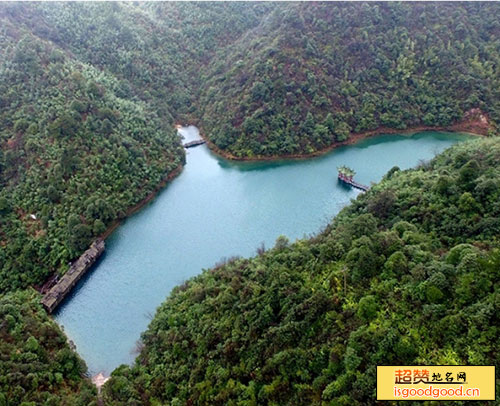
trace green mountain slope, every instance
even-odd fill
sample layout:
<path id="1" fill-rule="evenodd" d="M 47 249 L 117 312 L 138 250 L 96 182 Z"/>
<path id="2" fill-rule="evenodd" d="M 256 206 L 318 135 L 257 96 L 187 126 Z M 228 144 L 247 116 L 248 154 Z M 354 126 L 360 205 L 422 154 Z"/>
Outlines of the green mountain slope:
<path id="1" fill-rule="evenodd" d="M 15 405 L 24 406 L 46 405 L 55 406 L 88 406 L 97 405 L 96 390 L 87 379 L 81 378 L 86 369 L 85 364 L 69 346 L 64 335 L 54 321 L 49 318 L 39 303 L 38 295 L 34 291 L 0 294 L 0 405 L 5 406 Z"/>
<path id="2" fill-rule="evenodd" d="M 67 262 L 85 249 L 91 238 L 102 233 L 113 220 L 123 217 L 127 209 L 136 204 L 157 188 L 161 181 L 180 167 L 184 160 L 184 153 L 172 122 L 168 126 L 146 102 L 129 98 L 123 93 L 122 82 L 111 75 L 76 59 L 56 46 L 37 37 L 6 18 L 2 20 L 0 78 L 0 292 L 39 283 L 55 270 L 67 268 Z"/>
<path id="3" fill-rule="evenodd" d="M 274 248 L 252 259 L 238 259 L 203 273 L 177 288 L 160 308 L 143 337 L 144 347 L 134 366 L 118 368 L 104 390 L 109 405 L 141 404 L 204 405 L 374 405 L 376 365 L 464 365 L 500 365 L 499 317 L 500 243 L 500 143 L 497 139 L 468 142 L 447 151 L 420 168 L 406 171 L 391 170 L 381 182 L 344 209 L 327 229 L 315 238 L 290 245 L 285 237 L 279 238 Z"/>
<path id="4" fill-rule="evenodd" d="M 38 37 L 71 54 L 73 58 L 113 75 L 117 80 L 116 88 L 120 97 L 135 100 L 139 99 L 147 103 L 149 109 L 154 110 L 158 117 L 168 124 L 172 123 L 180 110 L 188 105 L 189 91 L 183 67 L 184 49 L 179 30 L 171 29 L 164 30 L 152 17 L 141 8 L 125 3 L 100 3 L 62 2 L 57 4 L 31 3 L 17 3 L 6 9 L 5 14 L 12 21 L 28 30 Z"/>
<path id="5" fill-rule="evenodd" d="M 273 11 L 234 45 L 220 51 L 201 91 L 198 115 L 202 130 L 217 147 L 230 155 L 241 158 L 313 153 L 347 138 L 351 132 L 363 132 L 379 128 L 402 129 L 418 126 L 448 126 L 461 120 L 471 108 L 480 108 L 494 122 L 499 123 L 500 100 L 498 67 L 500 62 L 499 43 L 500 25 L 496 16 L 500 13 L 499 4 L 433 3 L 295 3 L 277 5 Z"/>

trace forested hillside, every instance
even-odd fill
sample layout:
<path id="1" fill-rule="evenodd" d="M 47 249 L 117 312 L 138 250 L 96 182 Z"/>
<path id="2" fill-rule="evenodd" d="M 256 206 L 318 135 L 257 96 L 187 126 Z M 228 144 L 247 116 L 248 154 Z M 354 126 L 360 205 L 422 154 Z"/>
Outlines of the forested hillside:
<path id="1" fill-rule="evenodd" d="M 97 405 L 97 395 L 95 387 L 86 379 L 81 378 L 86 369 L 85 364 L 69 346 L 65 336 L 55 322 L 49 318 L 39 303 L 38 295 L 33 290 L 0 295 L 0 406 L 36 406 L 40 405 L 55 406 L 90 406 Z"/>
<path id="2" fill-rule="evenodd" d="M 260 25 L 230 47 L 220 50 L 201 93 L 198 117 L 201 121 L 201 128 L 217 147 L 228 155 L 244 158 L 312 153 L 347 139 L 353 131 L 357 133 L 381 128 L 404 129 L 419 126 L 448 126 L 459 121 L 473 108 L 479 108 L 496 124 L 500 119 L 500 41 L 500 6 L 496 3 L 314 3 L 277 4 Z"/>
<path id="3" fill-rule="evenodd" d="M 1 217 L 0 290 L 7 290 L 41 282 L 55 270 L 65 270 L 67 262 L 85 250 L 91 238 L 101 234 L 112 221 L 125 215 L 127 209 L 142 200 L 183 163 L 184 155 L 174 128 L 174 101 L 183 106 L 183 88 L 172 56 L 176 51 L 166 46 L 176 42 L 162 44 L 161 53 L 153 53 L 155 37 L 145 33 L 152 31 L 162 33 L 150 20 L 142 21 L 140 9 L 114 3 L 108 5 L 65 3 L 56 5 L 18 3 L 1 6 L 2 23 L 0 80 L 0 139 L 3 154 L 0 158 L 1 181 L 0 204 Z M 153 98 L 154 89 L 162 89 L 161 97 Z"/>
<path id="4" fill-rule="evenodd" d="M 178 287 L 161 307 L 142 338 L 145 346 L 134 366 L 118 368 L 104 390 L 109 405 L 141 404 L 200 405 L 373 405 L 375 394 L 375 366 L 380 365 L 500 365 L 499 297 L 500 265 L 500 143 L 497 139 L 468 142 L 447 151 L 428 164 L 414 170 L 391 170 L 380 183 L 343 210 L 326 230 L 313 239 L 290 244 L 285 237 L 280 237 L 274 248 L 252 259 L 237 259 L 208 271 Z"/>
<path id="5" fill-rule="evenodd" d="M 120 84 L 116 78 L 72 58 L 59 49 L 4 20 L 2 26 L 4 34 L 0 37 L 2 54 L 0 69 L 0 142 L 2 146 L 0 158 L 1 181 L 0 200 L 0 292 L 41 282 L 53 271 L 66 266 L 67 262 L 86 248 L 92 236 L 98 236 L 114 219 L 123 217 L 127 208 L 137 203 L 155 189 L 160 182 L 182 164 L 184 158 L 179 139 L 173 127 L 163 126 L 156 113 L 143 102 L 129 99 L 120 93 Z"/>
<path id="6" fill-rule="evenodd" d="M 120 97 L 137 100 L 142 100 L 166 123 L 171 125 L 179 111 L 188 105 L 189 91 L 186 87 L 182 58 L 184 54 L 179 31 L 171 29 L 166 31 L 152 18 L 140 8 L 126 3 L 88 3 L 68 2 L 55 5 L 45 4 L 14 4 L 4 12 L 10 20 L 20 24 L 36 36 L 71 54 L 73 58 L 113 75 L 116 79 L 115 89 Z"/>

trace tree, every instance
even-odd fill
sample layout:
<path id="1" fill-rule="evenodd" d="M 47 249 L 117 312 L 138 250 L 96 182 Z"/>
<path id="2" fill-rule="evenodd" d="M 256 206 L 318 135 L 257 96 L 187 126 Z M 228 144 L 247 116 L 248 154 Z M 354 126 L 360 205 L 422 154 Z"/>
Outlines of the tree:
<path id="1" fill-rule="evenodd" d="M 71 247 L 74 251 L 81 251 L 88 247 L 89 243 L 89 240 L 91 236 L 91 230 L 89 226 L 85 224 L 79 224 L 72 228 L 69 241 L 70 241 Z"/>
<path id="2" fill-rule="evenodd" d="M 375 297 L 372 295 L 367 295 L 362 298 L 359 302 L 357 313 L 357 316 L 365 321 L 369 321 L 373 319 L 376 315 L 378 310 L 378 306 Z"/>
<path id="3" fill-rule="evenodd" d="M 345 122 L 341 122 L 337 124 L 337 125 L 334 132 L 335 135 L 335 139 L 339 142 L 346 141 L 349 137 L 351 129 L 349 125 Z"/>
<path id="4" fill-rule="evenodd" d="M 60 198 L 60 195 L 56 188 L 52 185 L 49 185 L 47 189 L 47 196 L 49 200 L 53 203 L 57 203 Z"/>
<path id="5" fill-rule="evenodd" d="M 330 140 L 329 132 L 327 127 L 321 124 L 316 124 L 314 128 L 314 132 L 313 133 L 316 144 L 317 145 L 321 146 L 322 145 L 326 145 L 330 144 L 332 140 Z"/>
<path id="6" fill-rule="evenodd" d="M 253 102 L 263 102 L 267 101 L 270 93 L 268 88 L 263 82 L 257 81 L 259 82 L 255 82 L 253 86 L 251 91 L 252 99 Z"/>
<path id="7" fill-rule="evenodd" d="M 357 281 L 369 278 L 373 276 L 377 270 L 378 260 L 377 256 L 373 250 L 371 242 L 365 237 L 358 240 L 357 246 L 349 251 L 346 257 L 346 262 L 351 272 L 353 280 Z"/>
<path id="8" fill-rule="evenodd" d="M 324 124 L 328 129 L 331 134 L 333 134 L 335 130 L 335 124 L 331 113 L 328 113 L 328 114 L 325 119 Z"/>
<path id="9" fill-rule="evenodd" d="M 49 133 L 55 137 L 70 137 L 75 136 L 79 128 L 79 123 L 72 114 L 68 113 L 64 113 L 58 118 L 49 126 Z"/>
<path id="10" fill-rule="evenodd" d="M 4 196 L 0 196 L 0 213 L 5 213 L 9 211 L 10 209 L 10 204 L 9 200 L 5 197 Z"/>
<path id="11" fill-rule="evenodd" d="M 309 111 L 306 116 L 306 118 L 302 125 L 302 129 L 303 133 L 309 135 L 313 135 L 315 126 L 315 121 L 313 116 L 311 112 Z"/>

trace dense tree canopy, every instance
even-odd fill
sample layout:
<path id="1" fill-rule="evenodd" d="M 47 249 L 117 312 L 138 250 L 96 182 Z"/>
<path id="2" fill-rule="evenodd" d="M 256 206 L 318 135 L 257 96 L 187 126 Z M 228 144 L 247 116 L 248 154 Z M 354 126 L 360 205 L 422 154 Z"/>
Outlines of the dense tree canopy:
<path id="1" fill-rule="evenodd" d="M 0 295 L 0 406 L 36 406 L 40 405 L 55 406 L 97 406 L 96 390 L 87 379 L 82 377 L 86 370 L 85 364 L 69 346 L 64 335 L 54 321 L 49 318 L 39 303 L 38 296 L 34 290 Z"/>
<path id="2" fill-rule="evenodd" d="M 101 234 L 112 221 L 123 217 L 128 209 L 153 192 L 164 179 L 183 164 L 184 155 L 171 118 L 160 117 L 161 109 L 126 92 L 129 83 L 108 72 L 100 70 L 57 46 L 58 37 L 53 33 L 46 33 L 56 44 L 38 37 L 15 21 L 29 16 L 32 5 L 17 5 L 3 6 L 2 29 L 0 33 L 0 147 L 0 292 L 40 283 L 52 272 L 66 270 L 68 262 L 87 248 L 91 238 Z M 69 24 L 77 13 L 76 13 L 58 20 Z M 56 8 L 46 7 L 45 11 L 65 11 L 65 5 Z M 79 38 L 72 31 L 63 38 Z M 108 56 L 113 55 L 110 49 L 102 50 Z M 89 17 L 106 14 L 98 14 L 96 9 Z M 29 23 L 35 24 L 39 21 L 34 17 Z M 80 24 L 73 24 L 73 29 L 81 28 Z M 34 26 L 35 33 L 43 27 Z M 59 26 L 59 34 L 66 32 Z M 81 48 L 89 53 L 93 49 Z"/>
<path id="3" fill-rule="evenodd" d="M 351 132 L 359 133 L 384 128 L 404 130 L 416 126 L 448 126 L 460 120 L 473 108 L 480 108 L 495 123 L 500 122 L 500 73 L 500 25 L 497 16 L 500 12 L 499 4 L 445 3 L 302 3 L 277 4 L 258 27 L 229 47 L 220 49 L 201 89 L 199 112 L 202 128 L 218 148 L 233 156 L 245 158 L 313 153 L 348 138 Z"/>

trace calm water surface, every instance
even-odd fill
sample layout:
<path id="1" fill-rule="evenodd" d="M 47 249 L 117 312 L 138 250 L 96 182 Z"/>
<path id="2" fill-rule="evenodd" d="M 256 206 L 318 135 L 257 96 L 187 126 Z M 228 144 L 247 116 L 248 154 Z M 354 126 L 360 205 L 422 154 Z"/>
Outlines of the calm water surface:
<path id="1" fill-rule="evenodd" d="M 450 145 L 470 137 L 465 135 L 427 132 L 410 136 L 390 135 L 368 139 L 352 146 L 342 147 L 322 157 L 309 160 L 266 163 L 232 163 L 217 157 L 204 146 L 188 149 L 187 164 L 181 175 L 168 185 L 150 205 L 124 222 L 107 241 L 107 250 L 95 268 L 84 279 L 58 310 L 55 317 L 75 344 L 79 353 L 85 360 L 92 374 L 102 371 L 108 374 L 121 363 L 131 363 L 136 355 L 134 349 L 141 332 L 145 330 L 156 308 L 176 285 L 212 266 L 222 258 L 236 255 L 251 256 L 262 243 L 271 248 L 279 235 L 286 235 L 292 240 L 316 233 L 344 206 L 360 192 L 337 185 L 336 167 L 344 164 L 356 169 L 356 181 L 368 185 L 379 180 L 394 164 L 403 169 L 417 165 L 420 160 L 427 160 Z M 198 138 L 198 131 L 194 126 L 179 130 L 187 140 Z"/>

